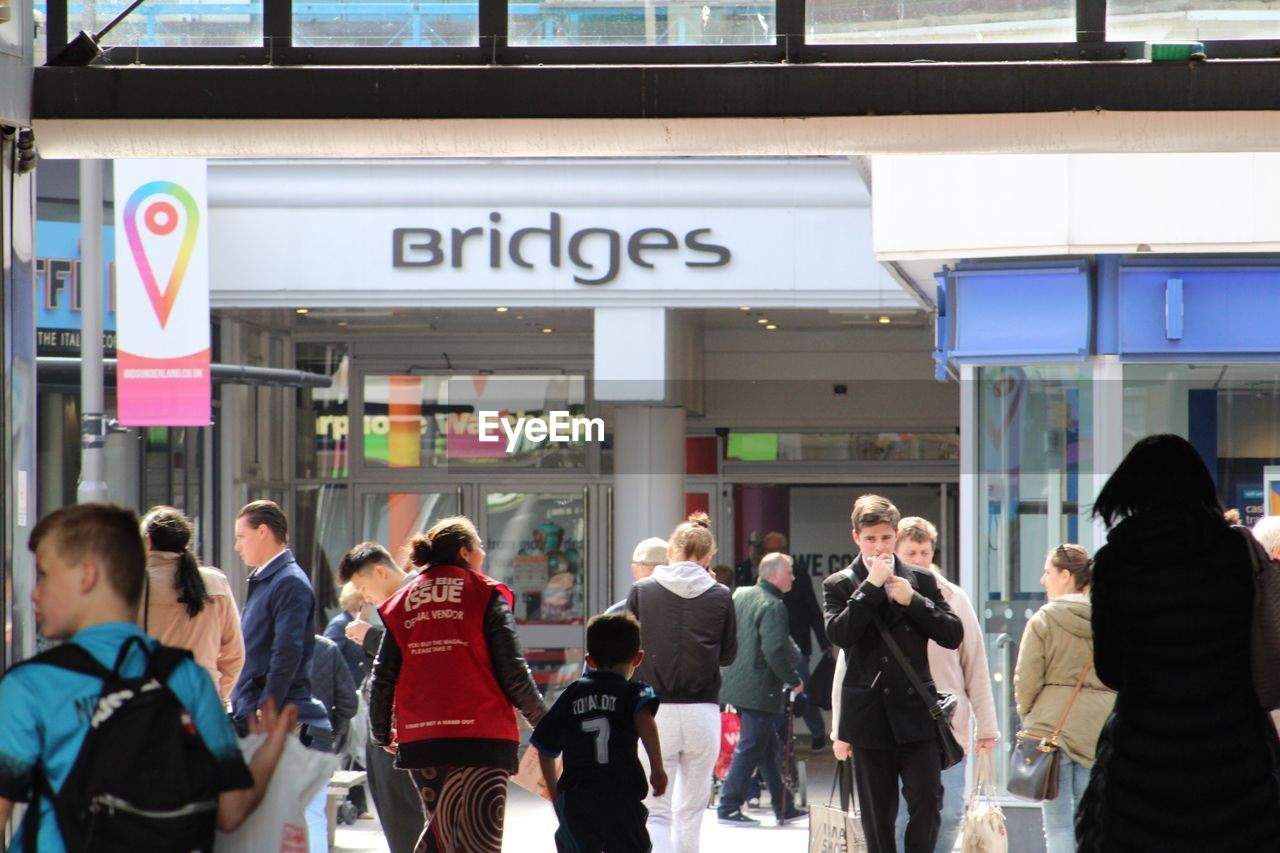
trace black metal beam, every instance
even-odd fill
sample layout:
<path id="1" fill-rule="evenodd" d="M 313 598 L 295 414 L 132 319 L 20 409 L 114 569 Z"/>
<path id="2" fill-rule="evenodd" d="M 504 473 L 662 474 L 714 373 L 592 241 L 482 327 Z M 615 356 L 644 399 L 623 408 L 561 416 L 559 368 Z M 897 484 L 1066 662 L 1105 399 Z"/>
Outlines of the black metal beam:
<path id="1" fill-rule="evenodd" d="M 1268 110 L 1280 108 L 1280 62 L 1257 60 L 1211 61 L 1187 64 L 1108 62 L 877 64 L 531 67 L 105 67 L 36 69 L 34 115 L 40 119 L 384 119 L 800 117 L 915 114 L 928 115 L 1035 113 L 1078 110 L 1147 111 Z"/>

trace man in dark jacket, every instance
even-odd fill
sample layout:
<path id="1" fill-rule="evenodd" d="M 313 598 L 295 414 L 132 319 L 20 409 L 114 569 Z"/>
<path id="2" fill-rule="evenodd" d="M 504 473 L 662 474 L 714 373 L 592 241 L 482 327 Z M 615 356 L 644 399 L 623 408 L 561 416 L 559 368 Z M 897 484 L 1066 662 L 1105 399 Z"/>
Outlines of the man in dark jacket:
<path id="1" fill-rule="evenodd" d="M 355 684 L 336 644 L 325 636 L 316 636 L 314 652 L 309 669 L 313 694 L 326 706 L 333 729 L 335 744 L 341 744 L 358 709 L 358 701 Z"/>
<path id="2" fill-rule="evenodd" d="M 288 548 L 288 521 L 281 508 L 272 501 L 259 500 L 242 507 L 235 524 L 235 548 L 246 564 L 257 567 L 248 577 L 248 590 L 241 618 L 245 649 L 244 665 L 231 696 L 233 722 L 240 733 L 247 733 L 249 717 L 255 715 L 267 697 L 271 697 L 279 708 L 291 703 L 297 707 L 302 744 L 323 752 L 331 752 L 335 740 L 326 707 L 311 695 L 310 665 L 314 650 L 314 593 L 309 579 Z M 310 838 L 327 839 L 326 789 L 322 787 L 306 808 Z"/>
<path id="3" fill-rule="evenodd" d="M 368 740 L 365 755 L 370 793 L 391 853 L 412 853 L 423 829 L 421 798 L 407 771 L 396 769 L 392 755 Z M 375 542 L 362 542 L 349 550 L 338 565 L 338 582 L 350 585 L 362 594 L 366 602 L 377 605 L 389 597 L 414 576 L 401 570 L 385 547 Z M 345 627 L 347 640 L 361 645 L 365 658 L 365 672 L 370 673 L 385 629 L 381 626 L 356 618 Z M 362 687 L 367 702 L 369 679 L 367 675 Z"/>
<path id="4" fill-rule="evenodd" d="M 781 825 L 805 816 L 806 812 L 794 806 L 784 788 L 778 763 L 779 747 L 775 717 L 785 709 L 789 685 L 798 686 L 801 676 L 788 660 L 788 628 L 783 596 L 794 584 L 791 558 L 776 551 L 763 557 L 759 565 L 759 580 L 756 585 L 736 590 L 734 598 L 738 635 L 738 653 L 734 662 L 724 670 L 720 701 L 737 709 L 741 723 L 740 735 L 719 801 L 718 816 L 720 824 L 758 826 L 760 822 L 741 813 L 752 771 L 758 766 L 769 790 L 777 823 Z"/>
<path id="5" fill-rule="evenodd" d="M 903 564 L 893 554 L 900 513 L 886 498 L 864 494 L 853 504 L 852 537 L 861 552 L 851 565 L 823 582 L 827 637 L 845 651 L 848 667 L 841 689 L 841 717 L 836 724 L 839 739 L 851 743 L 863 824 L 870 853 L 895 850 L 894 827 L 898 806 L 899 779 L 909 815 L 905 838 L 906 853 L 931 853 L 936 843 L 942 800 L 941 766 L 936 725 L 928 711 L 935 698 L 926 650 L 929 639 L 946 649 L 957 649 L 964 638 L 961 622 L 945 602 L 932 573 Z M 892 637 L 932 695 L 919 697 L 883 639 L 882 628 Z"/>
<path id="6" fill-rule="evenodd" d="M 333 741 L 326 709 L 311 696 L 309 668 L 314 646 L 314 597 L 310 581 L 287 547 L 287 518 L 276 503 L 269 501 L 255 501 L 243 507 L 235 524 L 235 548 L 247 565 L 258 567 L 249 575 L 246 601 L 240 615 L 245 648 L 245 662 L 231 696 L 232 714 L 238 730 L 246 733 L 248 717 L 255 714 L 267 696 L 273 698 L 278 708 L 295 703 L 305 740 L 325 747 Z"/>

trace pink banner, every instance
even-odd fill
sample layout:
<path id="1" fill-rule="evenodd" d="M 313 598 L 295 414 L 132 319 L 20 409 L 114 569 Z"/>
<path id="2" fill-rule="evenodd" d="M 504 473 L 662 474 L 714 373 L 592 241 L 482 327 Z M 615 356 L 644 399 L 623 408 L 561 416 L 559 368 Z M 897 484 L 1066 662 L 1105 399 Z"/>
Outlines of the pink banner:
<path id="1" fill-rule="evenodd" d="M 202 426 L 210 424 L 211 410 L 207 184 L 204 161 L 170 160 L 139 161 L 121 160 L 115 163 L 117 278 L 118 421 L 125 426 Z"/>
<path id="2" fill-rule="evenodd" d="M 118 350 L 117 377 L 120 387 L 129 387 L 129 393 L 119 395 L 118 421 L 125 426 L 153 424 L 156 412 L 162 412 L 166 426 L 207 426 L 210 420 L 210 350 L 206 350 L 187 356 L 153 359 Z"/>

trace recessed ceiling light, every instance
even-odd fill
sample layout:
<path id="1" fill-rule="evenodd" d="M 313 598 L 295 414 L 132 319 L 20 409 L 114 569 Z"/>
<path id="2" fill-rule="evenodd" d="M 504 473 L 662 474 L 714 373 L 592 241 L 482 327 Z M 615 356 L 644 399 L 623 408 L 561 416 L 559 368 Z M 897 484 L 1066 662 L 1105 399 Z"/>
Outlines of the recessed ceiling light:
<path id="1" fill-rule="evenodd" d="M 309 313 L 309 309 L 305 308 L 297 308 L 295 313 L 299 315 L 305 315 Z"/>
<path id="2" fill-rule="evenodd" d="M 339 327 L 343 327 L 344 328 L 348 326 L 348 322 L 344 320 L 342 321 L 338 321 L 336 325 Z"/>
<path id="3" fill-rule="evenodd" d="M 772 324 L 767 324 L 765 327 L 766 330 L 775 330 L 779 327 L 775 324 L 770 323 Z"/>
<path id="4" fill-rule="evenodd" d="M 743 312 L 748 312 L 752 309 L 751 308 L 750 306 L 742 306 L 738 309 Z"/>
<path id="5" fill-rule="evenodd" d="M 547 334 L 553 333 L 554 329 L 550 327 L 545 327 L 541 329 L 542 333 Z"/>
<path id="6" fill-rule="evenodd" d="M 498 313 L 504 313 L 508 312 L 509 309 L 507 307 L 503 306 L 504 307 L 498 307 L 494 310 Z"/>
<path id="7" fill-rule="evenodd" d="M 756 320 L 757 323 L 761 325 L 765 325 L 769 323 L 768 319 L 763 317 Z"/>
<path id="8" fill-rule="evenodd" d="M 887 315 L 881 315 L 878 319 L 879 324 L 889 324 L 892 322 L 892 318 Z"/>

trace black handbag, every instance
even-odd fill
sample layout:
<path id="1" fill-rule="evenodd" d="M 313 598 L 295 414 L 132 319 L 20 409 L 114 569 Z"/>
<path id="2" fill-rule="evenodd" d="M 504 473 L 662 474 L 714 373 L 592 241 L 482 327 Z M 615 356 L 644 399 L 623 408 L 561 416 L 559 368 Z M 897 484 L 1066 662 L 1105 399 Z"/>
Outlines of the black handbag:
<path id="1" fill-rule="evenodd" d="M 956 739 L 950 725 L 958 704 L 958 698 L 951 694 L 938 692 L 936 701 L 929 701 L 930 693 L 917 673 L 881 620 L 877 615 L 874 620 L 884 642 L 900 667 L 907 676 L 915 691 L 926 705 L 937 729 L 942 770 L 947 769 L 957 764 L 965 758 L 965 751 Z"/>
<path id="2" fill-rule="evenodd" d="M 1093 657 L 1091 653 L 1078 678 L 1071 697 L 1052 733 L 1047 738 L 1038 738 L 1023 731 L 1017 733 L 1013 750 L 1010 757 L 1009 776 L 1007 786 L 1009 793 L 1017 798 L 1033 802 L 1040 802 L 1056 799 L 1058 793 L 1059 771 L 1061 756 L 1058 740 L 1061 730 L 1091 668 Z"/>

